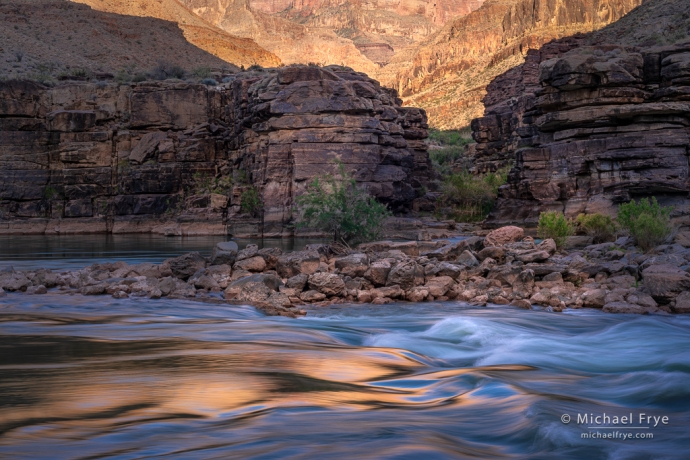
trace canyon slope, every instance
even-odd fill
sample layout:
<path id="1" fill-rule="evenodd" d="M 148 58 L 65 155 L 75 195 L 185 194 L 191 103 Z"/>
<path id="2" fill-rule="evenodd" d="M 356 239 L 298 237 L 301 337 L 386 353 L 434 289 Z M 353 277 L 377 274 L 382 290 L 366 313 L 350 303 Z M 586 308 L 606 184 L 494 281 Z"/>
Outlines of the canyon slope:
<path id="1" fill-rule="evenodd" d="M 660 0 L 645 3 L 620 21 L 594 33 L 559 40 L 529 52 L 526 63 L 499 76 L 488 87 L 485 116 L 472 121 L 473 136 L 478 143 L 472 150 L 477 171 L 493 170 L 514 163 L 506 185 L 501 188 L 498 203 L 487 220 L 489 227 L 518 221 L 522 225 L 536 225 L 540 211 L 557 210 L 572 218 L 581 213 L 600 212 L 614 216 L 619 203 L 655 195 L 661 204 L 675 207 L 672 216 L 680 226 L 690 225 L 690 174 L 688 158 L 690 149 L 690 2 L 675 0 Z"/>
<path id="2" fill-rule="evenodd" d="M 488 0 L 477 10 L 466 16 L 447 23 L 441 31 L 419 46 L 411 56 L 401 56 L 390 64 L 398 69 L 394 76 L 381 77 L 382 82 L 398 90 L 406 104 L 425 107 L 433 125 L 442 128 L 460 128 L 468 125 L 471 119 L 481 115 L 483 111 L 481 100 L 486 92 L 486 86 L 493 78 L 524 62 L 528 50 L 537 48 L 554 39 L 596 30 L 618 20 L 643 2 L 639 0 Z"/>
<path id="3" fill-rule="evenodd" d="M 276 56 L 262 49 L 250 39 L 235 37 L 202 21 L 176 3 L 180 15 L 167 8 L 168 14 L 140 15 L 144 17 L 130 15 L 135 11 L 124 8 L 107 8 L 105 2 L 93 1 L 94 6 L 102 7 L 104 11 L 99 11 L 88 6 L 64 0 L 12 0 L 0 3 L 0 78 L 24 78 L 40 80 L 62 74 L 75 76 L 79 71 L 114 75 L 125 70 L 130 74 L 149 71 L 162 61 L 190 70 L 201 67 L 227 71 L 238 70 L 240 65 L 276 65 L 281 62 Z"/>

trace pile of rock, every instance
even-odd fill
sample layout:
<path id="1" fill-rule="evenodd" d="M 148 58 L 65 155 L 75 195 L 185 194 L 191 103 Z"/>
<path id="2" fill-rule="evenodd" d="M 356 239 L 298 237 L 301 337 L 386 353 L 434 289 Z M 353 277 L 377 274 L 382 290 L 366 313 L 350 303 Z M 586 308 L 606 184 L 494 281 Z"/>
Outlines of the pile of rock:
<path id="1" fill-rule="evenodd" d="M 96 264 L 79 271 L 56 273 L 46 270 L 19 272 L 10 269 L 0 273 L 0 288 L 37 294 L 56 286 L 65 291 L 77 291 L 85 295 L 110 294 L 118 299 L 126 297 L 219 299 L 221 291 L 226 301 L 251 304 L 272 315 L 294 316 L 304 314 L 301 306 L 306 304 L 361 303 L 384 304 L 396 301 L 414 302 L 456 300 L 476 305 L 512 305 L 530 310 L 535 305 L 557 312 L 570 308 L 599 308 L 611 313 L 690 313 L 690 250 L 678 245 L 662 245 L 652 254 L 639 254 L 626 237 L 612 243 L 593 245 L 568 253 L 558 253 L 554 240 L 548 239 L 538 244 L 519 227 L 502 227 L 483 237 L 474 236 L 460 241 L 406 242 L 384 241 L 360 245 L 355 251 L 340 251 L 328 245 L 307 245 L 303 251 L 285 253 L 276 248 L 259 249 L 255 244 L 240 250 L 234 242 L 219 243 L 208 260 L 195 251 L 157 264 L 128 265 L 124 262 Z"/>

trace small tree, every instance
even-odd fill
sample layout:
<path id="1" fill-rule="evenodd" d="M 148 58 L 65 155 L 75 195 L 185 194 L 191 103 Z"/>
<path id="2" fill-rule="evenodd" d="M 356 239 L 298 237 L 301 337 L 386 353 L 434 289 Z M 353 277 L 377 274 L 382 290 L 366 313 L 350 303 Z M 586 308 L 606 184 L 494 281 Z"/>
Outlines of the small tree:
<path id="1" fill-rule="evenodd" d="M 258 217 L 262 207 L 262 203 L 258 192 L 255 187 L 251 187 L 243 192 L 241 195 L 241 201 L 240 206 L 242 212 L 250 214 L 254 217 Z"/>
<path id="2" fill-rule="evenodd" d="M 325 175 L 321 181 L 316 177 L 307 188 L 307 192 L 296 200 L 299 213 L 299 220 L 296 227 L 308 227 L 321 229 L 331 234 L 334 242 L 342 242 L 347 245 L 361 242 L 372 241 L 380 237 L 384 220 L 391 215 L 387 208 L 382 204 L 378 202 L 364 189 L 358 186 L 352 175 L 345 172 L 343 165 L 339 163 L 337 175 Z"/>
<path id="3" fill-rule="evenodd" d="M 645 198 L 636 203 L 634 200 L 628 203 L 620 205 L 618 211 L 618 220 L 622 228 L 626 230 L 636 241 L 638 246 L 645 251 L 648 251 L 668 240 L 673 233 L 674 229 L 670 222 L 670 215 L 672 211 L 673 207 L 661 207 L 654 196 L 650 200 Z"/>
<path id="4" fill-rule="evenodd" d="M 614 239 L 617 228 L 616 222 L 609 216 L 599 213 L 592 214 L 581 214 L 577 217 L 576 221 L 581 230 L 593 238 L 593 243 L 597 244 L 615 240 Z"/>
<path id="5" fill-rule="evenodd" d="M 554 240 L 558 248 L 562 248 L 565 243 L 566 239 L 574 234 L 574 227 L 566 218 L 563 213 L 555 211 L 549 211 L 540 213 L 538 225 L 538 234 L 540 237 L 545 239 L 550 238 Z"/>

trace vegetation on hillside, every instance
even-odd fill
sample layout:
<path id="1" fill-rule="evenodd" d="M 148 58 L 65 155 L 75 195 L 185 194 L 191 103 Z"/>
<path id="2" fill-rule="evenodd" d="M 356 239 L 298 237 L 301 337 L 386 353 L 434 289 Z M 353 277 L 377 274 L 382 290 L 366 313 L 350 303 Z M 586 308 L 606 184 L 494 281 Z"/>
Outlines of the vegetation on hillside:
<path id="1" fill-rule="evenodd" d="M 666 242 L 674 234 L 674 228 L 670 221 L 670 215 L 673 209 L 672 207 L 664 207 L 659 205 L 655 196 L 650 199 L 644 198 L 636 202 L 633 200 L 628 203 L 620 205 L 618 211 L 618 221 L 621 227 L 626 231 L 634 238 L 638 246 L 645 251 L 649 251 L 657 246 Z"/>
<path id="2" fill-rule="evenodd" d="M 437 216 L 454 219 L 459 222 L 475 222 L 484 220 L 495 204 L 499 187 L 506 182 L 509 170 L 505 169 L 485 174 L 475 174 L 470 171 L 471 163 L 466 153 L 468 145 L 473 142 L 469 129 L 443 131 L 432 129 L 429 132 L 429 154 L 433 168 L 438 177 L 441 196 L 437 203 Z"/>

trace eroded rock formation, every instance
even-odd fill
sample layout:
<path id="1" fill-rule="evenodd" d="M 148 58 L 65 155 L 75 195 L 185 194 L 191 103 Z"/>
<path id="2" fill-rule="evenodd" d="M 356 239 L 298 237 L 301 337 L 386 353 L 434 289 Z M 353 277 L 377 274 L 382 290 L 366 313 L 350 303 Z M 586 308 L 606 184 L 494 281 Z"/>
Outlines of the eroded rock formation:
<path id="1" fill-rule="evenodd" d="M 690 213 L 688 167 L 690 136 L 690 42 L 661 46 L 633 46 L 638 42 L 649 44 L 675 40 L 679 32 L 690 29 L 690 4 L 667 0 L 659 3 L 647 3 L 619 23 L 594 34 L 559 40 L 529 53 L 525 64 L 506 73 L 492 82 L 485 100 L 486 115 L 473 121 L 473 134 L 478 143 L 473 151 L 477 172 L 493 170 L 516 162 L 507 186 L 502 188 L 496 208 L 487 221 L 489 226 L 499 226 L 509 222 L 535 226 L 539 213 L 546 210 L 564 211 L 569 218 L 581 213 L 601 212 L 614 215 L 617 204 L 645 196 L 656 196 L 662 204 L 674 205 L 674 218 L 685 225 Z M 641 28 L 648 23 L 656 23 L 669 36 L 649 38 L 654 30 Z M 614 39 L 622 44 L 605 44 Z"/>
<path id="2" fill-rule="evenodd" d="M 481 99 L 486 93 L 486 85 L 495 77 L 524 62 L 529 49 L 537 49 L 553 39 L 598 29 L 617 20 L 640 4 L 643 0 L 487 0 L 480 8 L 468 15 L 448 22 L 443 29 L 423 43 L 410 55 L 401 55 L 393 59 L 389 65 L 397 73 L 378 76 L 383 83 L 397 89 L 407 104 L 425 107 L 433 125 L 442 128 L 459 128 L 467 126 L 473 118 L 481 115 L 483 110 Z"/>
<path id="3" fill-rule="evenodd" d="M 33 82 L 0 81 L 0 233 L 155 232 L 170 234 L 226 233 L 226 226 L 248 226 L 268 237 L 288 234 L 293 201 L 311 179 L 333 170 L 338 159 L 371 193 L 395 210 L 407 209 L 428 178 L 428 157 L 425 144 L 426 118 L 423 110 L 401 107 L 395 93 L 362 74 L 335 68 L 297 66 L 259 72 L 238 73 L 232 82 L 211 86 L 173 82 L 147 82 L 129 85 L 76 83 L 47 88 Z M 241 194 L 255 188 L 263 204 L 263 212 L 253 216 L 241 214 Z"/>

